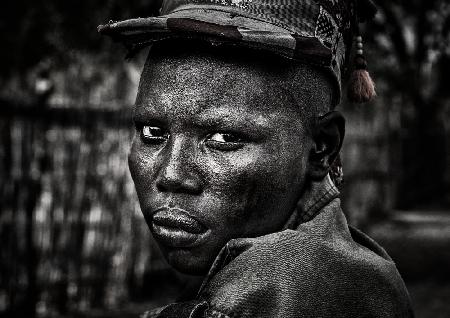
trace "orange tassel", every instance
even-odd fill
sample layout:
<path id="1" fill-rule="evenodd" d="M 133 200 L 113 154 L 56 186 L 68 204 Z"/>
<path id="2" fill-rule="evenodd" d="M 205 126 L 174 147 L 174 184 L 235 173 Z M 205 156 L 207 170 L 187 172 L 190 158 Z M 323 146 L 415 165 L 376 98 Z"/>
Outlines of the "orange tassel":
<path id="1" fill-rule="evenodd" d="M 366 69 L 355 69 L 352 73 L 349 80 L 347 95 L 348 99 L 352 102 L 357 103 L 365 103 L 370 101 L 376 96 L 375 85 L 370 75 Z"/>

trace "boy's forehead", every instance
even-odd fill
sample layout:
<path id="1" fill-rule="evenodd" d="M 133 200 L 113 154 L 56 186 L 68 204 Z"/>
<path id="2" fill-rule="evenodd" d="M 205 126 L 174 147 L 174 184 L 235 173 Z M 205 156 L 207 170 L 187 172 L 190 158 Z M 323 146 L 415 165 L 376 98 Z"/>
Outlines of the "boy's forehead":
<path id="1" fill-rule="evenodd" d="M 231 58 L 225 58 L 221 55 L 214 52 L 188 52 L 178 55 L 167 55 L 150 53 L 141 76 L 141 82 L 136 104 L 163 107 L 168 107 L 174 104 L 190 105 L 185 109 L 191 113 L 207 108 L 222 106 L 228 109 L 247 107 L 281 115 L 290 111 L 302 112 L 319 107 L 328 109 L 331 104 L 332 87 L 326 74 L 308 65 L 287 63 L 281 60 L 271 60 L 255 58 L 251 56 Z"/>
<path id="2" fill-rule="evenodd" d="M 199 55 L 186 55 L 177 57 L 167 56 L 150 57 L 145 66 L 141 79 L 141 83 L 136 104 L 140 106 L 161 107 L 171 108 L 174 104 L 186 106 L 186 111 L 193 113 L 214 107 L 219 107 L 228 109 L 248 107 L 269 112 L 284 112 L 293 106 L 297 110 L 304 104 L 310 104 L 313 96 L 319 97 L 319 91 L 316 87 L 324 84 L 319 73 L 305 67 L 295 70 L 291 67 L 265 67 L 256 63 L 229 60 L 225 61 L 219 57 Z"/>
<path id="3" fill-rule="evenodd" d="M 224 57 L 213 52 L 187 52 L 180 55 L 154 55 L 151 51 L 145 64 L 141 79 L 141 85 L 169 85 L 179 83 L 193 82 L 204 87 L 213 86 L 222 87 L 224 94 L 230 87 L 242 85 L 243 80 L 251 85 L 254 90 L 281 89 L 310 90 L 322 90 L 331 85 L 329 76 L 319 69 L 302 63 L 287 63 L 283 60 L 262 58 L 254 55 L 248 55 L 229 57 Z"/>
<path id="4" fill-rule="evenodd" d="M 146 83 L 141 85 L 136 102 L 136 108 L 141 111 L 158 112 L 163 112 L 167 114 L 182 112 L 183 116 L 194 116 L 200 119 L 233 117 L 238 114 L 262 112 L 266 114 L 287 112 L 286 104 L 287 100 L 285 93 L 282 97 L 281 92 L 274 84 L 265 86 L 259 77 L 248 74 L 236 74 L 238 70 L 233 70 L 224 74 L 217 69 L 215 73 L 222 73 L 220 77 L 216 76 L 210 77 L 202 76 L 203 71 L 193 69 L 185 70 L 183 76 L 177 76 L 172 68 L 166 72 L 159 70 L 148 76 L 144 72 L 141 79 Z"/>

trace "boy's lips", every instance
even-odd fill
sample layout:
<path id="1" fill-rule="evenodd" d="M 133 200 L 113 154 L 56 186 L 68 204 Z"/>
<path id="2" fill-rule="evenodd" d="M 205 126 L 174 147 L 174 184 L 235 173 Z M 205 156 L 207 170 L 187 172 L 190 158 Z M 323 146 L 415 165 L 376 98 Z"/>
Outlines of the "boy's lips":
<path id="1" fill-rule="evenodd" d="M 199 243 L 200 243 L 201 239 L 207 235 L 208 229 L 186 211 L 178 208 L 162 207 L 153 212 L 151 226 L 152 232 L 156 239 L 166 246 L 177 247 L 190 247 Z"/>

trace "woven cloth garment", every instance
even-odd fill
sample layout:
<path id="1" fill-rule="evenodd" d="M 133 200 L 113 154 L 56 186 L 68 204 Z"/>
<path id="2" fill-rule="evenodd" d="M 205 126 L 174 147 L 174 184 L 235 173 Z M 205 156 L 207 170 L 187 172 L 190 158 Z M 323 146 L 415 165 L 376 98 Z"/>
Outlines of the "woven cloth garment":
<path id="1" fill-rule="evenodd" d="M 228 44 L 266 50 L 290 58 L 321 67 L 331 72 L 335 80 L 337 96 L 335 103 L 340 100 L 341 76 L 351 43 L 352 19 L 355 11 L 353 1 L 347 0 L 164 0 L 161 10 L 162 16 L 131 19 L 99 26 L 99 32 L 108 35 L 125 44 L 129 51 L 133 52 L 156 41 L 176 37 L 203 39 L 216 44 Z"/>
<path id="2" fill-rule="evenodd" d="M 256 238 L 242 238 L 231 240 L 220 252 L 202 285 L 196 299 L 186 302 L 176 303 L 145 313 L 144 318 L 159 317 L 181 318 L 185 317 L 232 318 L 249 318 L 253 317 L 270 318 L 292 318 L 296 317 L 311 318 L 361 317 L 382 318 L 408 318 L 413 316 L 408 293 L 393 261 L 379 245 L 359 230 L 349 227 L 340 207 L 340 201 L 337 197 L 338 191 L 328 177 L 321 182 L 314 183 L 302 198 L 293 214 L 297 221 L 290 220 L 284 230 Z"/>

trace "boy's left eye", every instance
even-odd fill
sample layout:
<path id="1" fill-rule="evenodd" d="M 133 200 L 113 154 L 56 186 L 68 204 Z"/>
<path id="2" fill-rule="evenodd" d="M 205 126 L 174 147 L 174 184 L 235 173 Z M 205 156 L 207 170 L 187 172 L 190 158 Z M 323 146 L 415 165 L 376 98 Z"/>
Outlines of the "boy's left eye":
<path id="1" fill-rule="evenodd" d="M 231 133 L 213 133 L 208 139 L 216 142 L 229 143 L 235 143 L 244 141 L 241 138 L 235 134 Z"/>
<path id="2" fill-rule="evenodd" d="M 213 133 L 206 139 L 205 144 L 210 148 L 222 151 L 230 151 L 239 149 L 245 146 L 245 139 L 238 135 L 234 133 Z"/>

